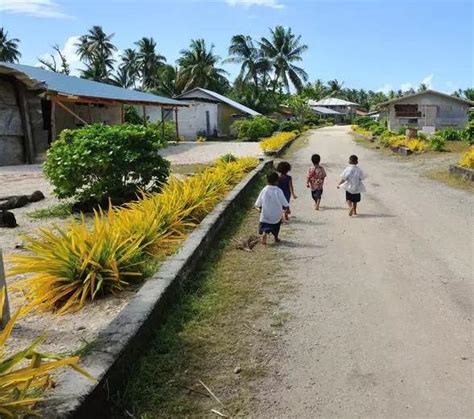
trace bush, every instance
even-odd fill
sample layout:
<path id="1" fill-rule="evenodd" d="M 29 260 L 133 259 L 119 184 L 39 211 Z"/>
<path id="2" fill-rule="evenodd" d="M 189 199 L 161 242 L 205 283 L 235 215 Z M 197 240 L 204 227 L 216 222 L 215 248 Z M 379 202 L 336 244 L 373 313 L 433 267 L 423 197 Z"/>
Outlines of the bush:
<path id="1" fill-rule="evenodd" d="M 377 124 L 370 126 L 370 130 L 374 136 L 380 136 L 386 130 L 383 127 Z"/>
<path id="2" fill-rule="evenodd" d="M 269 137 L 264 139 L 260 142 L 260 146 L 264 152 L 279 150 L 283 146 L 288 142 L 296 138 L 299 132 L 281 132 Z"/>
<path id="3" fill-rule="evenodd" d="M 437 135 L 442 138 L 446 141 L 461 141 L 462 139 L 462 131 L 457 129 L 451 128 L 445 128 L 436 132 L 436 136 Z"/>
<path id="4" fill-rule="evenodd" d="M 464 153 L 458 164 L 463 167 L 467 168 L 474 169 L 474 147 L 472 147 L 465 153 Z"/>
<path id="5" fill-rule="evenodd" d="M 96 212 L 92 223 L 83 219 L 71 221 L 60 228 L 40 229 L 34 237 L 27 237 L 25 247 L 30 253 L 12 256 L 13 267 L 11 273 L 32 275 L 15 283 L 15 289 L 22 292 L 29 301 L 29 307 L 44 311 L 55 311 L 59 314 L 82 307 L 87 301 L 91 301 L 99 296 L 118 292 L 128 287 L 131 282 L 136 283 L 142 279 L 146 264 L 152 257 L 158 260 L 175 251 L 177 246 L 191 229 L 196 226 L 244 175 L 258 165 L 258 158 L 243 158 L 229 164 L 221 161 L 214 166 L 184 180 L 171 178 L 160 193 L 144 194 L 142 199 L 129 203 L 125 207 L 111 208 L 106 212 Z"/>
<path id="6" fill-rule="evenodd" d="M 284 132 L 291 132 L 297 130 L 297 131 L 301 131 L 303 127 L 301 123 L 298 122 L 293 120 L 288 120 L 290 121 L 285 121 L 281 122 L 278 128 L 279 131 Z"/>
<path id="7" fill-rule="evenodd" d="M 178 140 L 177 139 L 176 134 L 176 125 L 172 122 L 164 122 L 164 126 L 160 123 L 152 123 L 148 124 L 147 128 L 151 130 L 156 130 L 156 133 L 161 142 L 165 142 L 166 143 Z"/>
<path id="8" fill-rule="evenodd" d="M 304 124 L 312 126 L 316 126 L 320 124 L 321 123 L 321 119 L 317 116 L 313 116 L 309 117 L 304 120 Z"/>
<path id="9" fill-rule="evenodd" d="M 131 105 L 124 105 L 124 119 L 126 123 L 137 125 L 142 125 L 144 122 L 143 118 L 138 112 L 135 106 Z"/>
<path id="10" fill-rule="evenodd" d="M 438 135 L 434 135 L 430 138 L 429 143 L 429 145 L 432 150 L 437 151 L 443 151 L 445 148 L 446 142 L 444 138 Z"/>
<path id="11" fill-rule="evenodd" d="M 465 129 L 463 130 L 462 137 L 464 141 L 468 142 L 468 144 L 473 145 L 474 143 L 474 119 L 470 118 L 468 123 Z M 471 112 L 471 115 L 474 115 L 474 112 Z"/>
<path id="12" fill-rule="evenodd" d="M 237 161 L 238 160 L 233 154 L 229 153 L 224 155 L 223 155 L 217 160 L 220 162 L 228 163 Z"/>
<path id="13" fill-rule="evenodd" d="M 361 116 L 363 117 L 356 117 L 354 120 L 354 124 L 355 124 L 363 128 L 368 129 L 374 122 L 374 121 L 371 117 L 365 116 Z"/>
<path id="14" fill-rule="evenodd" d="M 161 130 L 155 128 L 151 125 L 147 127 L 139 125 L 125 125 L 109 126 L 97 124 L 74 130 L 65 130 L 61 132 L 58 140 L 54 142 L 48 152 L 44 168 L 45 175 L 54 187 L 54 193 L 60 198 L 68 198 L 72 197 L 80 201 L 99 200 L 104 197 L 117 198 L 129 197 L 141 190 L 156 191 L 167 178 L 169 173 L 169 162 L 159 155 L 159 150 L 166 146 L 167 142 L 161 135 Z"/>
<path id="15" fill-rule="evenodd" d="M 405 146 L 409 149 L 414 152 L 421 152 L 425 151 L 427 147 L 427 143 L 426 143 L 423 141 L 416 139 L 411 139 L 413 140 L 408 140 L 405 142 Z"/>
<path id="16" fill-rule="evenodd" d="M 232 125 L 232 130 L 236 132 L 238 139 L 249 141 L 257 141 L 261 138 L 271 135 L 276 129 L 276 124 L 270 119 L 264 116 L 258 116 L 250 118 L 237 120 Z"/>
<path id="17" fill-rule="evenodd" d="M 403 127 L 400 127 L 397 133 L 399 135 L 406 135 L 406 127 L 402 126 Z"/>

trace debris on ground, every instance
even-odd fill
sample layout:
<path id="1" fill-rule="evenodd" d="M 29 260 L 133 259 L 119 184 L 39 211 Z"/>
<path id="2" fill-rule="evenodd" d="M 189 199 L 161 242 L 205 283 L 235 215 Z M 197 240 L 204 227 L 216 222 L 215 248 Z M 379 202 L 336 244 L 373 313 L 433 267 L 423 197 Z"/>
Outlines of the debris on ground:
<path id="1" fill-rule="evenodd" d="M 240 250 L 245 250 L 243 251 L 251 252 L 255 246 L 259 243 L 260 240 L 258 236 L 252 235 L 247 238 L 235 239 L 232 240 L 236 243 L 236 248 Z"/>

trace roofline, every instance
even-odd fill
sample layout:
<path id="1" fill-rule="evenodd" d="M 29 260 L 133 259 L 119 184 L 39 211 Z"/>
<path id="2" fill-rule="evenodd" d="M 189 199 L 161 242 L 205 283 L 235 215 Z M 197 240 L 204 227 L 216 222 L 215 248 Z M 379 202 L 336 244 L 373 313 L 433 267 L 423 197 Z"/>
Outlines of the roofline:
<path id="1" fill-rule="evenodd" d="M 114 99 L 106 98 L 99 96 L 82 96 L 72 95 L 68 93 L 49 89 L 47 83 L 41 81 L 29 76 L 28 74 L 20 70 L 9 67 L 0 62 L 0 75 L 5 75 L 14 77 L 22 82 L 31 90 L 42 90 L 46 95 L 67 98 L 71 98 L 71 101 L 78 101 L 82 100 L 86 102 L 101 101 L 103 102 L 114 103 L 141 105 L 156 106 L 173 108 L 176 107 L 186 107 L 190 106 L 186 102 L 173 104 L 156 101 Z M 92 82 L 101 83 L 93 80 L 87 80 Z M 129 89 L 121 88 L 125 90 L 131 90 Z M 113 86 L 119 88 L 121 86 Z M 154 95 L 158 98 L 160 96 Z M 152 93 L 147 93 L 152 95 Z"/>
<path id="2" fill-rule="evenodd" d="M 474 106 L 474 102 L 469 100 L 450 95 L 445 93 L 430 89 L 421 92 L 417 92 L 413 94 L 406 95 L 401 97 L 392 99 L 384 102 L 378 103 L 377 108 L 392 104 L 404 99 L 411 98 L 423 95 L 429 93 L 435 94 L 444 97 L 455 100 Z"/>

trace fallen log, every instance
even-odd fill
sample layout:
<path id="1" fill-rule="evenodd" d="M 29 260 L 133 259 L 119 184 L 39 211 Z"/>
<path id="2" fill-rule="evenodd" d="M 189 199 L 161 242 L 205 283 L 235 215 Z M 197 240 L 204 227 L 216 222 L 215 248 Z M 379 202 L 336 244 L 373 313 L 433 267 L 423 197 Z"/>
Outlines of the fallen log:
<path id="1" fill-rule="evenodd" d="M 9 210 L 22 207 L 30 203 L 37 202 L 41 200 L 45 199 L 44 194 L 40 191 L 36 191 L 29 195 L 16 195 L 12 196 L 0 197 L 0 201 L 6 201 L 0 204 L 0 210 Z"/>

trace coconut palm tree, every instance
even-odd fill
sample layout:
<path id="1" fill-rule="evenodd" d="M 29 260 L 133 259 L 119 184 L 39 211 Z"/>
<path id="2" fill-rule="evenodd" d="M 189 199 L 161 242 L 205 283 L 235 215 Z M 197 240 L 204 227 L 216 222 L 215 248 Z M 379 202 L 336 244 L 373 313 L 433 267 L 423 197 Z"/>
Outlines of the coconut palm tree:
<path id="1" fill-rule="evenodd" d="M 121 86 L 129 88 L 135 87 L 138 80 L 140 76 L 139 65 L 137 53 L 134 49 L 128 48 L 123 51 L 120 57 L 121 61 L 116 75 L 114 78 L 115 81 L 121 81 L 120 87 Z"/>
<path id="2" fill-rule="evenodd" d="M 428 86 L 424 83 L 420 83 L 420 84 L 417 91 L 420 92 L 422 92 L 428 90 Z"/>
<path id="3" fill-rule="evenodd" d="M 166 96 L 171 97 L 177 95 L 181 92 L 178 85 L 178 69 L 171 65 L 165 64 L 158 70 L 156 87 L 152 91 L 157 94 Z"/>
<path id="4" fill-rule="evenodd" d="M 157 73 L 160 67 L 166 62 L 166 58 L 156 52 L 156 43 L 153 38 L 144 37 L 135 43 L 138 48 L 137 56 L 136 57 L 138 61 L 138 67 L 142 80 L 142 89 L 151 89 L 157 86 Z"/>
<path id="5" fill-rule="evenodd" d="M 70 74 L 70 67 L 68 63 L 66 58 L 62 52 L 59 46 L 57 44 L 52 47 L 56 54 L 50 54 L 50 58 L 38 58 L 42 68 L 58 73 L 62 73 L 68 75 Z M 56 57 L 59 57 L 59 64 L 57 61 Z"/>
<path id="6" fill-rule="evenodd" d="M 116 46 L 112 43 L 113 33 L 108 35 L 103 30 L 101 26 L 93 26 L 85 35 L 81 36 L 76 44 L 78 54 L 80 58 L 86 65 L 86 70 L 82 70 L 82 77 L 87 78 L 92 78 L 98 81 L 108 81 L 110 77 L 115 61 L 112 54 L 117 50 Z"/>
<path id="7" fill-rule="evenodd" d="M 292 63 L 302 61 L 302 55 L 309 47 L 301 42 L 301 36 L 297 36 L 292 32 L 291 28 L 285 28 L 282 26 L 276 26 L 275 29 L 270 29 L 271 35 L 270 39 L 263 37 L 259 43 L 263 54 L 272 62 L 274 73 L 273 85 L 275 90 L 280 82 L 286 89 L 289 94 L 290 90 L 290 81 L 298 91 L 303 87 L 303 83 L 307 81 L 309 75 L 301 68 Z"/>
<path id="8" fill-rule="evenodd" d="M 333 96 L 339 93 L 340 93 L 343 88 L 343 82 L 340 82 L 336 79 L 335 79 L 327 82 L 327 83 L 329 90 L 329 96 Z"/>
<path id="9" fill-rule="evenodd" d="M 0 61 L 7 62 L 17 62 L 21 56 L 18 47 L 20 40 L 15 38 L 8 39 L 8 32 L 2 26 L 0 29 Z"/>
<path id="10" fill-rule="evenodd" d="M 229 48 L 229 58 L 223 61 L 225 63 L 227 62 L 232 63 L 241 64 L 241 68 L 238 77 L 242 82 L 247 83 L 251 80 L 257 90 L 260 82 L 258 77 L 271 70 L 271 64 L 267 57 L 265 57 L 260 49 L 256 47 L 251 37 L 243 35 L 236 35 L 232 37 L 231 44 Z"/>
<path id="11" fill-rule="evenodd" d="M 208 48 L 204 39 L 199 39 L 195 40 L 191 40 L 190 47 L 180 51 L 181 56 L 177 61 L 179 68 L 178 83 L 183 91 L 198 87 L 207 88 L 223 92 L 230 85 L 225 77 L 227 72 L 221 68 L 217 67 L 218 62 L 220 62 L 220 57 L 213 53 L 214 48 L 213 44 Z"/>

